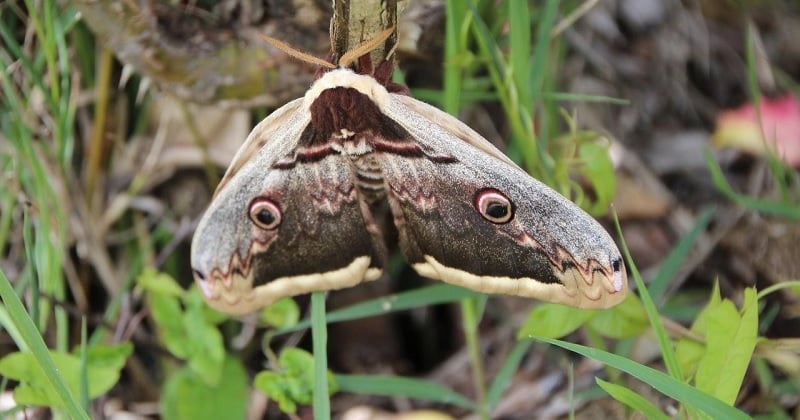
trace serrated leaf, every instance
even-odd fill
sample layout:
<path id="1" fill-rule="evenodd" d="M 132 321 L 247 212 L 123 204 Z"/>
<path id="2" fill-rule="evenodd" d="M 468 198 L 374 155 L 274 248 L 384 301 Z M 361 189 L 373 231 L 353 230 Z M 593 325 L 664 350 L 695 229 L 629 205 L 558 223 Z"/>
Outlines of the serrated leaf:
<path id="1" fill-rule="evenodd" d="M 280 371 L 263 371 L 258 374 L 254 382 L 254 387 L 277 401 L 283 412 L 295 413 L 297 404 L 307 405 L 311 403 L 313 399 L 314 371 L 314 360 L 312 355 L 304 350 L 296 348 L 287 348 L 281 352 L 279 359 Z M 334 376 L 328 371 L 328 388 L 331 395 L 338 389 Z"/>
<path id="2" fill-rule="evenodd" d="M 676 345 L 675 352 L 682 372 L 687 380 L 694 378 L 699 364 L 706 352 L 706 347 L 704 343 L 688 338 L 681 338 Z"/>
<path id="3" fill-rule="evenodd" d="M 290 382 L 289 388 L 292 392 L 290 395 L 297 401 L 306 404 L 310 403 L 313 397 L 314 369 L 314 359 L 312 355 L 304 350 L 296 348 L 287 348 L 279 355 L 279 362 L 285 376 Z M 335 393 L 338 389 L 334 378 L 332 374 L 328 371 L 328 386 L 330 395 Z"/>
<path id="4" fill-rule="evenodd" d="M 313 364 L 313 355 L 303 349 L 295 348 L 287 348 L 282 351 L 279 357 L 279 362 L 282 370 L 287 373 L 293 375 L 299 375 L 310 371 Z"/>
<path id="5" fill-rule="evenodd" d="M 558 304 L 540 304 L 531 311 L 527 319 L 518 332 L 517 337 L 521 339 L 531 335 L 552 338 L 559 338 L 571 333 L 593 318 L 598 312 L 590 310 L 580 309 Z"/>
<path id="6" fill-rule="evenodd" d="M 692 379 L 696 373 L 700 361 L 706 353 L 706 345 L 689 338 L 682 338 L 677 343 L 675 352 L 685 379 Z M 690 329 L 695 334 L 700 337 L 705 337 L 708 314 L 720 305 L 722 301 L 718 285 L 719 284 L 715 283 L 710 296 L 709 301 L 696 317 Z"/>
<path id="7" fill-rule="evenodd" d="M 253 384 L 254 388 L 260 391 L 273 400 L 277 402 L 281 411 L 285 413 L 295 413 L 298 407 L 290 396 L 285 386 L 286 382 L 284 378 L 276 372 L 270 371 L 263 371 L 256 375 Z"/>
<path id="8" fill-rule="evenodd" d="M 187 367 L 182 368 L 167 379 L 160 399 L 161 413 L 165 420 L 224 419 L 246 419 L 248 390 L 246 373 L 240 362 L 231 357 L 227 357 L 224 361 L 219 383 L 214 386 L 210 386 L 192 370 Z"/>
<path id="9" fill-rule="evenodd" d="M 603 336 L 618 339 L 634 337 L 639 335 L 649 328 L 649 323 L 646 312 L 643 306 L 637 297 L 632 293 L 618 305 L 612 308 L 600 311 L 596 311 L 596 315 L 589 320 L 587 326 L 598 332 Z"/>
<path id="10" fill-rule="evenodd" d="M 745 289 L 745 297 L 741 315 L 732 302 L 725 300 L 711 310 L 707 316 L 706 341 L 706 352 L 699 364 L 695 380 L 698 389 L 705 391 L 730 404 L 734 404 L 751 359 L 756 344 L 758 332 L 758 321 L 756 293 L 754 289 Z"/>

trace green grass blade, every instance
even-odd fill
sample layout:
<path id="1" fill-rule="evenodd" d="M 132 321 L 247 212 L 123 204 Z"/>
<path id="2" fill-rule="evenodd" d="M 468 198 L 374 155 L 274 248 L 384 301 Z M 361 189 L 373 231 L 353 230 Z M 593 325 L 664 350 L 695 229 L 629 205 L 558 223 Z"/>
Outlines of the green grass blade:
<path id="1" fill-rule="evenodd" d="M 683 380 L 683 376 L 672 344 L 667 335 L 659 313 L 645 284 L 631 256 L 625 240 L 622 234 L 620 223 L 618 219 L 614 213 L 614 219 L 617 231 L 620 239 L 622 251 L 637 285 L 642 303 L 648 316 L 651 325 L 662 353 L 662 358 L 670 375 L 678 380 Z"/>
<path id="2" fill-rule="evenodd" d="M 616 400 L 639 412 L 644 415 L 644 418 L 651 420 L 669 420 L 670 417 L 665 414 L 661 411 L 653 404 L 648 400 L 625 387 L 596 378 L 597 384 Z"/>
<path id="3" fill-rule="evenodd" d="M 0 38 L 2 38 L 4 47 L 10 52 L 13 60 L 15 59 L 19 61 L 34 83 L 34 85 L 46 91 L 46 87 L 41 77 L 42 71 L 38 70 L 34 64 L 30 59 L 23 51 L 22 47 L 18 43 L 15 38 L 2 20 L 0 20 Z M 4 62 L 5 60 L 2 60 L 5 68 L 11 63 Z M 11 109 L 15 109 L 18 110 L 23 108 L 15 107 L 13 103 Z"/>
<path id="4" fill-rule="evenodd" d="M 19 330 L 25 344 L 31 351 L 49 380 L 51 385 L 61 400 L 69 417 L 75 419 L 90 419 L 70 392 L 64 380 L 59 374 L 51 355 L 38 330 L 29 316 L 4 273 L 0 269 L 0 296 L 8 310 L 10 317 Z"/>
<path id="5" fill-rule="evenodd" d="M 87 413 L 89 410 L 89 380 L 87 358 L 87 328 L 86 317 L 84 316 L 81 320 L 81 335 L 80 358 L 80 399 L 81 405 Z"/>
<path id="6" fill-rule="evenodd" d="M 360 303 L 328 313 L 326 317 L 327 323 L 339 322 L 363 318 L 437 304 L 455 302 L 467 297 L 476 296 L 480 294 L 457 286 L 445 284 L 438 284 L 397 294 L 387 296 Z M 278 335 L 301 330 L 308 328 L 311 324 L 309 320 L 304 320 L 293 326 L 275 331 L 275 335 Z"/>
<path id="7" fill-rule="evenodd" d="M 474 403 L 462 395 L 442 385 L 419 379 L 381 375 L 335 375 L 336 381 L 340 391 L 369 395 L 378 395 L 396 397 L 405 397 L 453 405 L 474 411 L 478 408 Z"/>
<path id="8" fill-rule="evenodd" d="M 509 62 L 519 104 L 529 113 L 533 107 L 532 94 L 535 89 L 530 80 L 530 61 L 531 29 L 529 5 L 527 0 L 508 0 L 508 21 L 510 50 L 509 57 Z"/>
<path id="9" fill-rule="evenodd" d="M 616 97 L 600 95 L 595 95 L 582 93 L 562 92 L 548 92 L 542 92 L 542 99 L 552 101 L 571 101 L 589 103 L 604 103 L 613 105 L 630 106 L 630 100 Z"/>
<path id="10" fill-rule="evenodd" d="M 669 282 L 673 278 L 688 254 L 700 233 L 703 232 L 710 222 L 713 211 L 709 209 L 703 212 L 696 220 L 695 224 L 673 249 L 664 260 L 655 276 L 648 287 L 649 294 L 654 297 L 660 302 L 659 307 L 665 303 L 664 294 L 667 289 Z"/>
<path id="11" fill-rule="evenodd" d="M 497 44 L 494 40 L 488 27 L 485 22 L 481 19 L 479 12 L 475 4 L 475 0 L 468 0 L 466 2 L 472 15 L 473 23 L 472 27 L 474 35 L 484 60 L 487 60 L 487 69 L 495 87 L 500 101 L 503 105 L 506 111 L 512 110 L 511 101 L 504 76 L 508 67 L 503 57 Z"/>
<path id="12" fill-rule="evenodd" d="M 0 305 L 0 331 L 5 331 L 16 344 L 20 351 L 29 351 L 29 350 L 17 326 L 11 317 L 7 309 L 4 305 Z"/>
<path id="13" fill-rule="evenodd" d="M 26 209 L 23 213 L 23 236 L 24 246 L 27 263 L 26 270 L 30 280 L 30 294 L 32 304 L 30 316 L 38 331 L 44 331 L 42 318 L 40 315 L 40 284 L 37 278 L 34 252 L 35 242 L 33 238 L 33 229 L 31 225 L 30 212 Z"/>
<path id="14" fill-rule="evenodd" d="M 750 419 L 748 415 L 732 406 L 726 404 L 720 400 L 664 373 L 649 367 L 637 363 L 624 357 L 600 350 L 555 339 L 531 337 L 566 349 L 581 355 L 598 361 L 627 373 L 646 383 L 663 394 L 689 406 L 699 409 L 715 419 L 741 420 Z"/>
<path id="15" fill-rule="evenodd" d="M 484 295 L 471 298 L 466 298 L 462 300 L 460 305 L 461 309 L 462 327 L 467 349 L 470 359 L 472 377 L 479 409 L 478 416 L 482 419 L 488 419 L 488 414 L 486 403 L 486 395 L 484 369 L 478 329 L 478 324 L 482 316 L 487 296 Z"/>
<path id="16" fill-rule="evenodd" d="M 757 68 L 759 60 L 756 56 L 756 30 L 751 20 L 747 22 L 745 34 L 745 56 L 746 66 L 747 86 L 749 94 L 756 112 L 756 117 L 759 122 L 759 127 L 762 128 L 760 121 L 762 121 L 761 114 L 761 100 L 760 85 Z"/>
<path id="17" fill-rule="evenodd" d="M 519 340 L 506 358 L 492 382 L 488 391 L 485 403 L 487 412 L 491 413 L 497 405 L 504 392 L 510 383 L 511 376 L 515 373 L 519 364 L 533 342 L 533 340 Z"/>
<path id="18" fill-rule="evenodd" d="M 800 205 L 797 203 L 773 201 L 773 200 L 756 199 L 748 196 L 736 193 L 731 186 L 726 180 L 721 168 L 710 152 L 706 151 L 705 156 L 706 164 L 711 174 L 712 180 L 718 190 L 738 205 L 766 214 L 776 216 L 783 217 L 794 220 L 800 220 Z"/>
<path id="19" fill-rule="evenodd" d="M 493 83 L 499 100 L 503 107 L 512 135 L 512 141 L 520 150 L 525 168 L 547 185 L 553 185 L 552 172 L 548 170 L 548 166 L 543 165 L 544 156 L 540 151 L 541 146 L 537 143 L 530 109 L 520 106 L 519 95 L 513 79 L 510 75 L 512 71 L 509 65 L 504 58 L 499 47 L 487 25 L 481 17 L 475 4 L 475 0 L 468 0 L 466 2 L 472 14 L 473 21 L 472 30 L 482 58 L 486 63 L 486 68 Z"/>
<path id="20" fill-rule="evenodd" d="M 315 419 L 325 420 L 330 419 L 330 399 L 328 387 L 327 364 L 327 327 L 325 309 L 325 292 L 319 291 L 312 293 L 311 300 L 312 333 L 314 364 L 313 414 Z"/>
<path id="21" fill-rule="evenodd" d="M 463 22 L 466 11 L 463 1 L 459 0 L 447 0 L 446 5 L 445 52 L 443 74 L 443 95 L 441 103 L 444 111 L 456 116 L 461 106 L 462 76 L 462 57 L 465 51 L 462 51 L 459 34 L 461 22 Z"/>
<path id="22" fill-rule="evenodd" d="M 539 101 L 547 72 L 551 40 L 550 34 L 555 23 L 558 13 L 559 0 L 547 0 L 544 5 L 540 7 L 537 13 L 539 17 L 536 23 L 537 27 L 536 40 L 534 47 L 530 70 L 530 74 L 526 75 L 528 79 L 528 84 L 529 94 L 532 101 Z"/>

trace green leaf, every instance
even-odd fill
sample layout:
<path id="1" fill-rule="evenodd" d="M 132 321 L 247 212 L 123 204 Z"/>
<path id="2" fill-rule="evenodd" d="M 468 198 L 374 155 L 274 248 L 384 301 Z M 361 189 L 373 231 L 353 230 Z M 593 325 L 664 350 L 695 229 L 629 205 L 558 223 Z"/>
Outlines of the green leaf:
<path id="1" fill-rule="evenodd" d="M 644 382 L 665 395 L 687 405 L 703 411 L 713 418 L 734 420 L 735 419 L 750 419 L 748 415 L 712 396 L 664 373 L 637 363 L 624 357 L 597 349 L 558 340 L 545 338 L 530 337 L 535 339 L 550 343 L 590 358 L 597 360 L 607 365 L 628 373 Z"/>
<path id="2" fill-rule="evenodd" d="M 88 366 L 97 368 L 114 370 L 119 371 L 123 368 L 128 358 L 133 352 L 133 344 L 129 342 L 126 342 L 114 345 L 96 344 L 89 346 L 86 350 L 86 357 Z"/>
<path id="3" fill-rule="evenodd" d="M 295 396 L 297 402 L 301 396 L 306 403 L 312 402 L 311 393 L 314 381 L 314 358 L 311 354 L 304 350 L 296 348 L 288 348 L 281 352 L 279 359 L 280 367 L 284 372 L 286 377 L 296 381 L 296 384 L 290 387 L 299 391 Z M 328 371 L 328 386 L 330 394 L 335 393 L 338 389 L 334 376 Z"/>
<path id="4" fill-rule="evenodd" d="M 336 382 L 339 386 L 340 391 L 369 395 L 378 395 L 394 397 L 406 397 L 441 403 L 450 404 L 470 410 L 477 410 L 476 405 L 464 396 L 444 386 L 431 382 L 418 379 L 380 375 L 335 375 Z"/>
<path id="5" fill-rule="evenodd" d="M 189 340 L 184 327 L 183 314 L 180 304 L 177 298 L 173 296 L 157 294 L 152 294 L 150 301 L 151 313 L 159 329 L 159 334 L 168 350 L 175 356 L 179 358 L 186 359 L 191 353 L 191 346 L 195 344 Z"/>
<path id="6" fill-rule="evenodd" d="M 277 402 L 281 411 L 285 413 L 296 413 L 297 407 L 294 401 L 290 396 L 286 388 L 286 380 L 278 373 L 271 371 L 263 371 L 256 375 L 253 384 L 254 388 L 260 391 L 273 400 Z"/>
<path id="7" fill-rule="evenodd" d="M 23 405 L 60 407 L 64 406 L 58 395 L 51 384 L 47 382 L 47 376 L 36 362 L 31 353 L 15 352 L 0 359 L 0 376 L 21 382 L 14 390 L 14 397 L 17 403 Z M 58 357 L 51 353 L 50 356 L 53 360 L 57 371 L 63 372 L 64 363 Z M 73 387 L 65 376 L 65 385 L 72 396 L 77 394 L 77 387 Z"/>
<path id="8" fill-rule="evenodd" d="M 259 314 L 259 319 L 267 325 L 277 329 L 292 327 L 298 323 L 300 315 L 300 311 L 296 302 L 291 298 L 287 297 L 279 300 L 261 310 Z"/>
<path id="9" fill-rule="evenodd" d="M 193 284 L 188 291 L 183 297 L 183 301 L 188 310 L 191 308 L 197 308 L 201 310 L 206 323 L 213 325 L 217 325 L 231 318 L 229 315 L 223 313 L 213 309 L 208 305 L 206 304 L 205 299 L 196 284 Z"/>
<path id="10" fill-rule="evenodd" d="M 179 297 L 183 296 L 186 292 L 171 276 L 165 273 L 157 271 L 151 267 L 146 267 L 136 279 L 137 284 L 150 293 L 160 295 Z"/>
<path id="11" fill-rule="evenodd" d="M 641 303 L 632 292 L 618 305 L 610 309 L 600 311 L 596 311 L 596 315 L 590 319 L 587 326 L 598 332 L 603 336 L 618 339 L 630 338 L 642 334 L 649 326 L 647 315 Z"/>
<path id="12" fill-rule="evenodd" d="M 227 357 L 223 364 L 222 372 L 218 385 L 210 386 L 194 371 L 186 366 L 170 376 L 165 383 L 160 402 L 162 415 L 165 420 L 224 419 L 246 419 L 248 389 L 246 372 L 240 362 L 231 357 Z"/>
<path id="13" fill-rule="evenodd" d="M 676 357 L 681 367 L 681 371 L 685 373 L 685 379 L 690 379 L 694 377 L 700 362 L 706 352 L 706 345 L 691 338 L 681 338 L 677 343 L 675 351 Z M 715 283 L 710 296 L 709 301 L 700 313 L 696 317 L 690 331 L 700 337 L 705 337 L 707 321 L 709 312 L 721 304 L 722 300 L 720 294 L 719 288 L 717 283 Z"/>
<path id="14" fill-rule="evenodd" d="M 594 142 L 584 142 L 579 145 L 578 152 L 578 156 L 579 160 L 583 166 L 582 174 L 591 185 L 595 198 L 591 206 L 587 208 L 587 212 L 594 215 L 606 213 L 609 205 L 613 199 L 616 187 L 613 164 L 609 155 L 607 147 Z"/>
<path id="15" fill-rule="evenodd" d="M 66 407 L 66 412 L 71 418 L 80 419 L 89 419 L 87 413 L 83 410 L 74 396 L 76 392 L 71 392 L 66 383 L 66 379 L 61 375 L 39 332 L 22 304 L 4 273 L 0 269 L 0 296 L 8 309 L 8 313 L 13 323 L 18 327 L 24 343 L 32 352 L 35 362 L 35 370 L 44 377 L 46 382 L 42 384 L 54 397 L 56 403 L 50 405 L 55 406 Z"/>
<path id="16" fill-rule="evenodd" d="M 261 371 L 254 380 L 254 387 L 278 402 L 283 412 L 288 413 L 294 413 L 298 404 L 307 405 L 312 403 L 315 379 L 314 370 L 314 357 L 306 351 L 298 348 L 287 348 L 281 352 L 278 362 L 279 366 L 278 371 Z M 338 387 L 334 376 L 328 371 L 327 376 L 328 381 L 327 386 L 330 393 L 335 393 Z"/>
<path id="17" fill-rule="evenodd" d="M 653 404 L 645 398 L 626 388 L 603 380 L 599 378 L 595 378 L 598 385 L 616 400 L 643 414 L 644 418 L 655 420 L 667 420 L 671 418 L 662 412 Z"/>
<path id="18" fill-rule="evenodd" d="M 522 338 L 534 335 L 541 337 L 555 338 L 559 338 L 571 333 L 583 325 L 595 316 L 598 312 L 590 310 L 580 309 L 558 304 L 552 304 L 549 303 L 536 306 L 530 313 L 527 319 L 518 332 L 517 337 Z"/>
<path id="19" fill-rule="evenodd" d="M 676 345 L 675 351 L 678 362 L 684 375 L 687 380 L 694 378 L 699 364 L 706 352 L 705 344 L 689 338 L 681 338 Z"/>
<path id="20" fill-rule="evenodd" d="M 730 300 L 725 300 L 709 311 L 707 318 L 706 339 L 706 352 L 699 364 L 695 380 L 698 388 L 709 393 L 730 404 L 734 404 L 757 342 L 758 314 L 756 294 L 755 289 L 745 289 L 744 303 L 741 315 Z"/>
<path id="21" fill-rule="evenodd" d="M 31 352 L 14 352 L 0 360 L 0 375 L 21 382 L 15 389 L 14 394 L 16 402 L 22 405 L 39 406 L 64 407 L 51 385 L 48 378 L 39 366 L 37 360 Z M 92 359 L 87 359 L 88 395 L 92 399 L 106 392 L 118 382 L 121 368 L 132 348 L 130 344 L 121 346 L 116 357 L 102 358 L 93 363 Z M 79 357 L 70 353 L 51 351 L 50 354 L 60 375 L 64 378 L 67 387 L 74 396 L 79 394 L 81 376 L 81 361 Z M 122 358 L 121 364 L 118 360 L 109 360 Z M 102 353 L 104 350 L 96 350 Z"/>
<path id="22" fill-rule="evenodd" d="M 210 386 L 216 385 L 220 380 L 225 360 L 225 350 L 222 335 L 216 327 L 206 322 L 203 309 L 199 306 L 187 307 L 182 317 L 184 333 L 191 345 L 188 349 L 188 365 L 193 370 Z"/>

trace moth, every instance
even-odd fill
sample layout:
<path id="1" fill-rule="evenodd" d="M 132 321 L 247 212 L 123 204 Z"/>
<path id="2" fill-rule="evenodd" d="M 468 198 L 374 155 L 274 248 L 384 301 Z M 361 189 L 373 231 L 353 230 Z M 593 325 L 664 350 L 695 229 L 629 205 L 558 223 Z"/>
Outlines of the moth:
<path id="1" fill-rule="evenodd" d="M 607 308 L 620 302 L 628 291 L 626 274 L 617 245 L 599 223 L 570 201 L 526 173 L 488 141 L 454 117 L 411 97 L 390 83 L 386 71 L 355 71 L 340 60 L 339 65 L 325 70 L 303 97 L 289 102 L 259 123 L 242 145 L 217 188 L 211 204 L 200 221 L 192 241 L 191 258 L 195 280 L 212 308 L 236 315 L 251 312 L 284 297 L 316 291 L 345 288 L 380 278 L 387 255 L 385 219 L 396 228 L 400 251 L 411 266 L 422 276 L 486 293 L 523 296 L 585 308 Z M 390 215 L 383 219 L 381 209 Z"/>

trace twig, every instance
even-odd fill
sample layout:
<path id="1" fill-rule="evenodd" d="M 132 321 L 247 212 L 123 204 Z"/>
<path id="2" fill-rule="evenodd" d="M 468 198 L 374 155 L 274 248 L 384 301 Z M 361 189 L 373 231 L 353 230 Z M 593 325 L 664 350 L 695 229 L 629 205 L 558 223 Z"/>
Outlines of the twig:
<path id="1" fill-rule="evenodd" d="M 355 48 L 360 44 L 375 37 L 383 31 L 396 26 L 397 20 L 397 0 L 362 0 L 358 1 L 344 0 L 333 0 L 333 7 L 334 12 L 331 22 L 331 45 L 335 63 L 347 52 Z M 386 41 L 371 52 L 370 58 L 374 68 L 379 63 L 388 59 L 397 42 L 397 36 L 395 32 Z"/>

